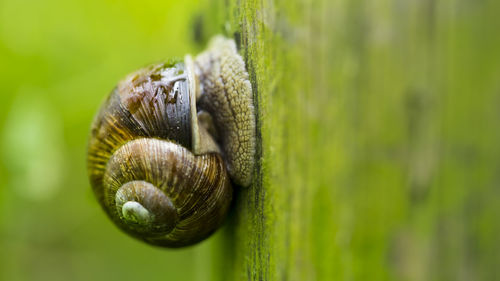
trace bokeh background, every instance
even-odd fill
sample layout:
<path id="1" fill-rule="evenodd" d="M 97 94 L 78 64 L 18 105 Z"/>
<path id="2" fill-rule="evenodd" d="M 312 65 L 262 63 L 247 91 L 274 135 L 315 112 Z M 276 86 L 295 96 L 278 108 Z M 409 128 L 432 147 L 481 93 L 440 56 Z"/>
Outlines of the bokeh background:
<path id="1" fill-rule="evenodd" d="M 191 266 L 203 267 L 207 265 L 203 247 L 208 247 L 207 243 L 183 250 L 165 250 L 149 247 L 122 234 L 110 223 L 94 200 L 87 178 L 86 167 L 86 144 L 89 127 L 96 110 L 117 81 L 130 72 L 149 63 L 190 53 L 197 53 L 200 48 L 193 42 L 193 17 L 201 12 L 198 1 L 116 1 L 88 0 L 74 1 L 52 0 L 0 0 L 0 252 L 0 280 L 191 280 L 207 272 L 190 270 Z"/>

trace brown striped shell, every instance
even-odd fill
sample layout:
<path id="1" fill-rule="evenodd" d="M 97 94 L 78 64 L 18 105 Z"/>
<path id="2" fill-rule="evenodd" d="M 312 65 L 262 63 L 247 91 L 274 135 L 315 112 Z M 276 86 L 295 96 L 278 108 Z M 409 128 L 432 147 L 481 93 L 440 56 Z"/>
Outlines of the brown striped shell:
<path id="1" fill-rule="evenodd" d="M 151 244 L 168 247 L 179 247 L 193 244 L 206 238 L 221 225 L 229 208 L 232 195 L 232 189 L 227 169 L 233 182 L 246 187 L 250 184 L 254 163 L 255 137 L 255 122 L 251 86 L 241 57 L 237 54 L 234 41 L 217 36 L 209 50 L 201 54 L 193 61 L 189 55 L 182 61 L 152 65 L 131 74 L 117 85 L 101 108 L 92 125 L 88 148 L 88 171 L 93 190 L 101 206 L 117 226 L 133 236 Z"/>
<path id="2" fill-rule="evenodd" d="M 222 222 L 229 207 L 232 191 L 222 158 L 218 153 L 208 153 L 201 155 L 194 155 L 191 151 L 193 147 L 192 123 L 198 121 L 192 113 L 194 101 L 190 91 L 184 63 L 178 63 L 154 65 L 132 74 L 119 84 L 104 104 L 92 127 L 88 151 L 88 168 L 92 186 L 98 200 L 111 219 L 122 229 L 134 236 L 153 244 L 170 247 L 179 247 L 195 243 L 210 235 Z"/>

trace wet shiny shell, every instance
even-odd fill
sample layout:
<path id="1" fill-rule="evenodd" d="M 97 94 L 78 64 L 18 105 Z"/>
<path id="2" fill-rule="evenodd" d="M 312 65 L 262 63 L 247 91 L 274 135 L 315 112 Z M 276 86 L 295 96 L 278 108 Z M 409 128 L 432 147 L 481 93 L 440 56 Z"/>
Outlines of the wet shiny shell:
<path id="1" fill-rule="evenodd" d="M 193 244 L 207 237 L 220 226 L 229 207 L 232 191 L 222 158 L 215 153 L 196 156 L 191 153 L 193 138 L 191 113 L 194 101 L 189 93 L 189 86 L 183 62 L 158 64 L 140 70 L 130 75 L 115 88 L 103 105 L 92 126 L 88 150 L 88 170 L 93 190 L 100 204 L 112 220 L 122 229 L 128 233 L 151 244 L 172 247 L 178 247 Z M 130 216 L 129 210 L 135 211 Z"/>

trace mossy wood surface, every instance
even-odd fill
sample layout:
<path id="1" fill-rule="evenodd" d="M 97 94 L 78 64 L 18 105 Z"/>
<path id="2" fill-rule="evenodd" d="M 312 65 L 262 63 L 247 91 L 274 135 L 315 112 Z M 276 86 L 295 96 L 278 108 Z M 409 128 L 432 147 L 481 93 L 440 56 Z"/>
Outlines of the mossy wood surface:
<path id="1" fill-rule="evenodd" d="M 248 189 L 240 189 L 235 200 L 235 211 L 214 244 L 216 264 L 213 280 L 309 280 L 496 280 L 500 275 L 499 211 L 500 151 L 500 22 L 497 13 L 500 9 L 499 1 L 306 1 L 214 1 L 205 2 L 208 12 L 201 20 L 202 31 L 209 34 L 223 31 L 237 39 L 248 65 L 258 111 L 259 162 L 254 185 Z"/>

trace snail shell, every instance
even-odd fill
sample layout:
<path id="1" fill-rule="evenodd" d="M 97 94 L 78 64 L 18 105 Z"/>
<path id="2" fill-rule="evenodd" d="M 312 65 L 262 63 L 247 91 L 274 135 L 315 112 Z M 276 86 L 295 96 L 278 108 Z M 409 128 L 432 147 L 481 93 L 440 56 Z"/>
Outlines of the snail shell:
<path id="1" fill-rule="evenodd" d="M 151 65 L 131 74 L 117 85 L 101 108 L 92 125 L 88 149 L 88 170 L 91 184 L 97 199 L 107 214 L 118 227 L 135 237 L 151 244 L 168 247 L 179 247 L 193 244 L 206 238 L 221 225 L 228 211 L 232 195 L 231 179 L 237 184 L 245 186 L 250 185 L 254 162 L 255 139 L 254 134 L 255 126 L 251 88 L 241 57 L 237 54 L 234 41 L 218 36 L 209 49 L 194 60 L 188 55 L 185 60 Z"/>

